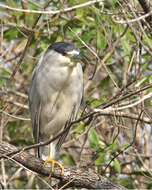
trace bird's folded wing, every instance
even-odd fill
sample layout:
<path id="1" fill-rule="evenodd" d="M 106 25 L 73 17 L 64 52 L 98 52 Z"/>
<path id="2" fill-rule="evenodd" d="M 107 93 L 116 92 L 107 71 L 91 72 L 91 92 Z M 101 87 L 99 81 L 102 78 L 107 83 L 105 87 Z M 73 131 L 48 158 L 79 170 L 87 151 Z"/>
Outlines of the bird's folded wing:
<path id="1" fill-rule="evenodd" d="M 38 143 L 39 141 L 39 133 L 40 121 L 41 105 L 41 101 L 38 93 L 36 87 L 35 82 L 36 84 L 36 76 L 35 72 L 33 72 L 31 84 L 29 92 L 29 105 L 31 116 L 31 118 L 32 122 L 31 120 L 33 130 L 33 134 L 35 141 L 35 143 Z"/>

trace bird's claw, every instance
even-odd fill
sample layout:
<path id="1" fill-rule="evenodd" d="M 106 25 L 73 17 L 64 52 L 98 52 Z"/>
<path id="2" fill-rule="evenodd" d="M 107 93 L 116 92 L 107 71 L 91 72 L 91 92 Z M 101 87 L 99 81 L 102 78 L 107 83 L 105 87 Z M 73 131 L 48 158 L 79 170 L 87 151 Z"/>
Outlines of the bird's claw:
<path id="1" fill-rule="evenodd" d="M 52 175 L 52 174 L 54 171 L 54 169 L 55 165 L 56 165 L 61 168 L 61 175 L 65 174 L 64 173 L 64 168 L 60 163 L 56 161 L 51 159 L 52 158 L 49 158 L 44 162 L 43 167 L 45 167 L 49 162 L 51 165 L 51 172 L 49 176 L 50 179 Z"/>

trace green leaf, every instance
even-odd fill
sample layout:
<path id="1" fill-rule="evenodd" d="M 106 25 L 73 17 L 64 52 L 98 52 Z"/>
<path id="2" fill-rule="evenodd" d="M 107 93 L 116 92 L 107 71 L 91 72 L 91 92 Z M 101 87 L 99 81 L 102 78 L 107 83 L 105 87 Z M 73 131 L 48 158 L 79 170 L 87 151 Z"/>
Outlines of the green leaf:
<path id="1" fill-rule="evenodd" d="M 127 39 L 133 42 L 136 42 L 136 40 L 134 36 L 135 35 L 132 35 L 131 31 L 128 31 L 126 34 Z"/>
<path id="2" fill-rule="evenodd" d="M 13 0 L 8 0 L 6 1 L 8 5 L 8 6 L 15 7 L 17 7 L 17 1 Z"/>
<path id="3" fill-rule="evenodd" d="M 71 156 L 69 155 L 63 154 L 60 156 L 64 163 L 65 164 L 68 166 L 70 166 L 74 165 L 74 162 Z"/>
<path id="4" fill-rule="evenodd" d="M 106 151 L 113 151 L 114 147 L 118 147 L 116 143 L 118 142 L 116 140 L 106 148 Z"/>
<path id="5" fill-rule="evenodd" d="M 15 28 L 11 28 L 4 33 L 5 39 L 7 39 L 9 41 L 16 39 L 18 36 L 18 32 L 19 34 L 18 30 L 14 29 Z"/>
<path id="6" fill-rule="evenodd" d="M 48 46 L 48 44 L 43 41 L 40 41 L 40 45 L 42 50 L 45 50 Z"/>
<path id="7" fill-rule="evenodd" d="M 104 35 L 100 29 L 97 29 L 97 47 L 99 50 L 103 50 L 105 48 L 106 44 L 105 36 Z"/>
<path id="8" fill-rule="evenodd" d="M 92 147 L 96 147 L 99 143 L 99 137 L 95 130 L 91 128 L 88 133 L 88 138 Z"/>
<path id="9" fill-rule="evenodd" d="M 106 77 L 102 80 L 101 80 L 97 86 L 97 88 L 102 88 L 108 86 L 110 81 L 110 77 L 108 76 Z"/>
<path id="10" fill-rule="evenodd" d="M 81 123 L 76 127 L 76 131 L 79 133 L 82 132 L 84 127 L 83 126 Z"/>
<path id="11" fill-rule="evenodd" d="M 92 98 L 94 97 L 89 97 L 86 102 L 87 105 L 90 105 L 94 107 L 98 106 L 104 102 L 106 98 L 104 97 L 99 98 L 101 99 Z"/>
<path id="12" fill-rule="evenodd" d="M 113 150 L 112 151 L 114 152 L 119 151 L 128 147 L 130 145 L 128 144 L 118 146 L 117 143 L 114 147 L 113 145 Z"/>
<path id="13" fill-rule="evenodd" d="M 112 163 L 112 165 L 116 171 L 116 172 L 120 173 L 121 171 L 121 167 L 119 162 L 116 158 Z"/>
<path id="14" fill-rule="evenodd" d="M 97 166 L 102 165 L 100 164 L 105 163 L 105 158 L 106 154 L 104 152 L 99 154 L 101 155 L 96 159 L 95 164 Z"/>
<path id="15" fill-rule="evenodd" d="M 84 10 L 79 8 L 80 9 L 76 9 L 76 14 L 77 18 L 79 18 L 83 16 Z"/>

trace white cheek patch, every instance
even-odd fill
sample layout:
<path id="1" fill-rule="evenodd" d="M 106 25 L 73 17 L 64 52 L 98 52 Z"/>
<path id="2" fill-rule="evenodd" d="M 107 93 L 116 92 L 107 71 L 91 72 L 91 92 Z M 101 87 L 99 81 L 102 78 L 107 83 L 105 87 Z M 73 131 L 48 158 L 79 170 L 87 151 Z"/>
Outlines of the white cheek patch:
<path id="1" fill-rule="evenodd" d="M 79 55 L 79 51 L 75 50 L 73 50 L 66 53 L 69 55 Z"/>
<path id="2" fill-rule="evenodd" d="M 59 59 L 61 63 L 68 63 L 68 65 L 71 61 L 69 57 L 64 56 L 60 55 L 60 59 Z"/>
<path id="3" fill-rule="evenodd" d="M 76 63 L 72 62 L 71 63 L 70 61 L 69 66 L 72 67 L 76 66 Z"/>

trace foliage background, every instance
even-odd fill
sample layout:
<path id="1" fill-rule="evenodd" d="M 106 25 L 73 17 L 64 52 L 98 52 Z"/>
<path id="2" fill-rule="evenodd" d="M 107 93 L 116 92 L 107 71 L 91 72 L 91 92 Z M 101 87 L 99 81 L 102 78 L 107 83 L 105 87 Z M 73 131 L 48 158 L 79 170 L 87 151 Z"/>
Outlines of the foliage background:
<path id="1" fill-rule="evenodd" d="M 128 188 L 143 188 L 148 189 L 152 188 L 152 151 L 151 106 L 152 86 L 151 79 L 152 45 L 151 26 L 147 19 L 136 19 L 143 14 L 143 9 L 137 0 L 131 0 L 127 1 L 115 0 L 100 1 L 91 5 L 64 12 L 65 8 L 89 2 L 85 0 L 78 0 L 74 1 L 70 0 L 52 0 L 46 10 L 60 10 L 58 14 L 43 14 L 36 25 L 34 25 L 35 21 L 38 16 L 37 13 L 16 11 L 15 8 L 34 10 L 43 10 L 44 0 L 28 0 L 24 1 L 18 0 L 1 0 L 0 4 L 10 6 L 15 10 L 5 9 L 0 6 L 0 28 L 1 32 L 0 41 L 0 95 L 1 99 L 0 110 L 1 125 L 0 130 L 0 140 L 6 141 L 18 147 L 33 144 L 32 130 L 29 117 L 28 102 L 27 98 L 31 74 L 34 66 L 40 58 L 42 52 L 52 43 L 56 41 L 67 41 L 72 42 L 77 46 L 81 48 L 81 53 L 86 56 L 88 62 L 83 64 L 84 78 L 84 105 L 78 114 L 78 118 L 88 113 L 97 112 L 98 113 L 83 120 L 72 127 L 69 135 L 62 147 L 61 154 L 61 158 L 65 165 L 81 167 L 89 171 L 97 172 Z M 11 161 L 1 159 L 0 178 L 0 185 L 4 188 L 12 188 L 16 189 L 21 188 L 48 188 L 47 183 L 41 178 L 19 166 Z M 24 56 L 24 50 L 31 34 L 33 34 L 30 44 L 28 44 L 26 53 Z M 149 10 L 152 6 L 149 0 Z M 29 151 L 34 155 L 34 150 Z"/>

